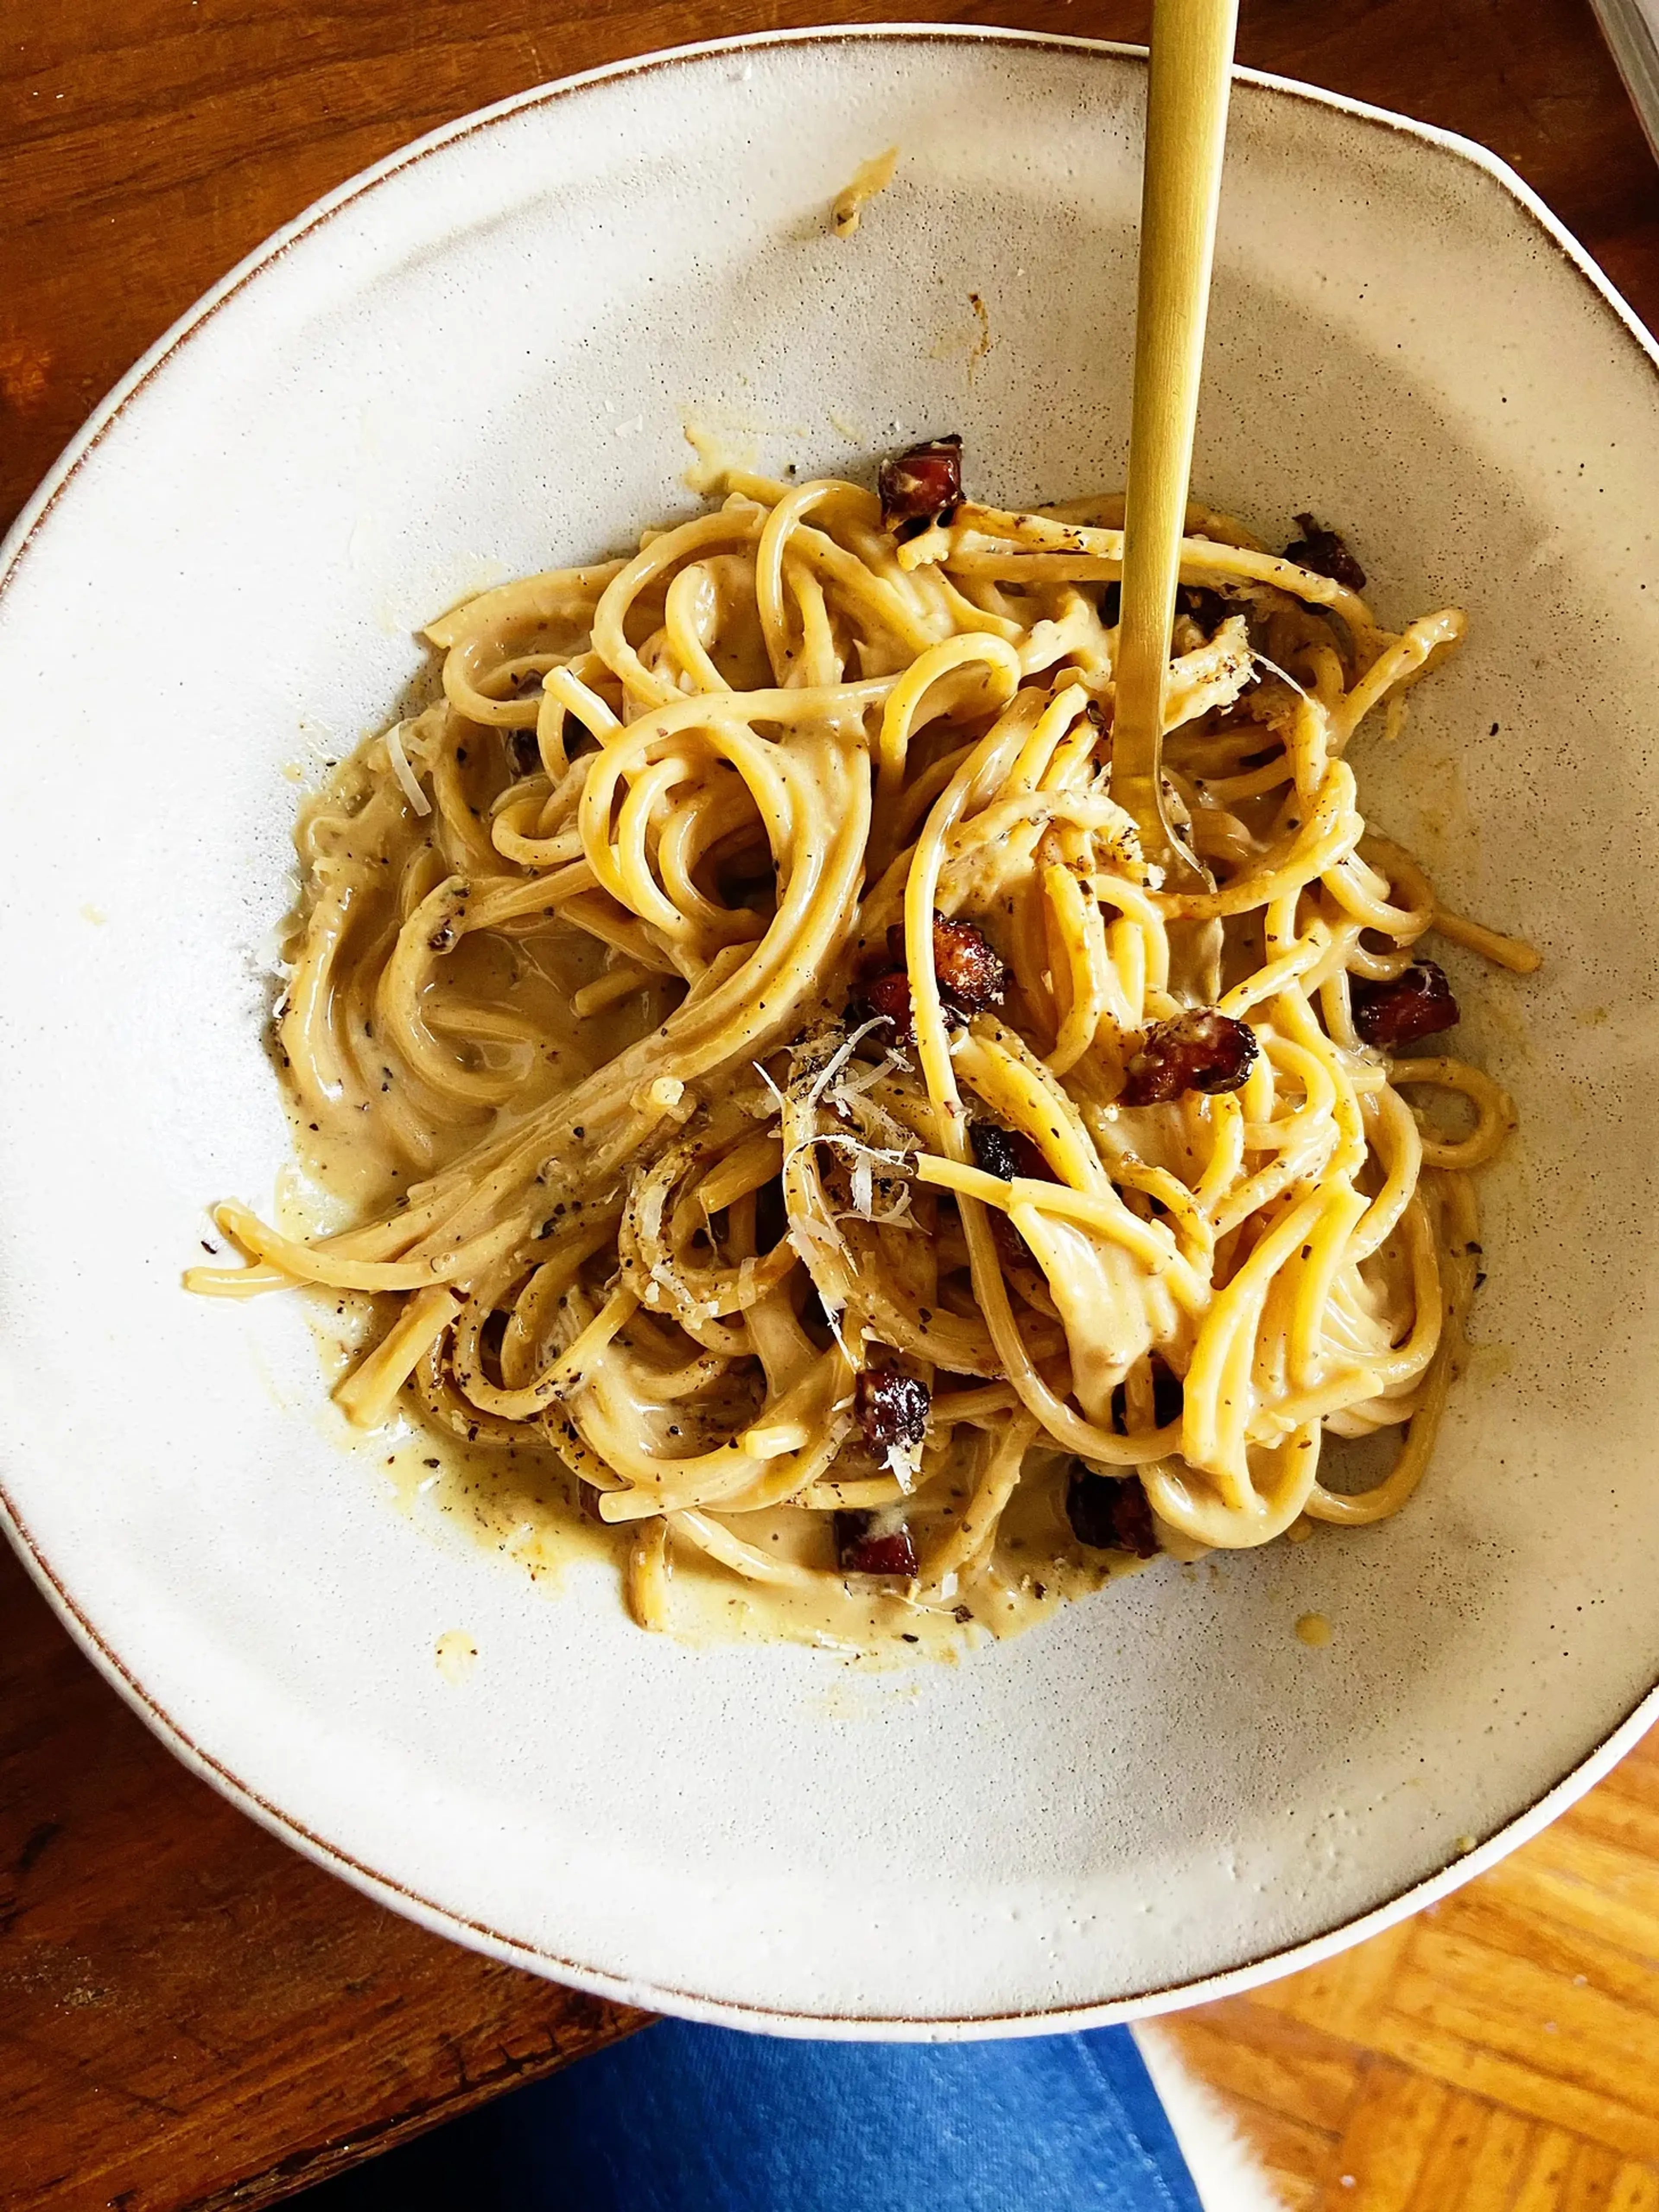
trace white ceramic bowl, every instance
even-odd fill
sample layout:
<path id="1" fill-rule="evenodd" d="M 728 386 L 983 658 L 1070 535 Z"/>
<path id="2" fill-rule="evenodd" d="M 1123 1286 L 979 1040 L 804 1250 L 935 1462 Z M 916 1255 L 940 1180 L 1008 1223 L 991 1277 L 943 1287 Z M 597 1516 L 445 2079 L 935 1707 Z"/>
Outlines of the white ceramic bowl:
<path id="1" fill-rule="evenodd" d="M 860 470 L 894 441 L 959 428 L 975 487 L 1013 502 L 1118 483 L 1123 471 L 1143 64 L 1133 54 L 1002 32 L 816 33 L 661 57 L 529 94 L 428 138 L 319 204 L 209 295 L 102 408 L 17 528 L 0 587 L 9 888 L 0 912 L 0 1380 L 5 1507 L 26 1559 L 88 1649 L 182 1756 L 279 1833 L 399 1910 L 503 1958 L 654 2006 L 804 2033 L 942 2034 L 1056 2027 L 1206 1995 L 1307 1960 L 1431 1897 L 1545 1819 L 1632 1740 L 1659 1665 L 1659 1490 L 1652 1473 L 1658 832 L 1651 682 L 1659 660 L 1659 390 L 1650 345 L 1587 263 L 1508 171 L 1474 148 L 1299 88 L 1242 76 L 1234 108 L 1198 472 L 1204 494 L 1283 538 L 1299 507 L 1352 532 L 1387 617 L 1459 600 L 1474 617 L 1468 651 L 1424 693 L 1403 743 L 1365 750 L 1374 812 L 1420 848 L 1460 906 L 1541 942 L 1549 965 L 1529 984 L 1460 969 L 1476 1048 L 1518 1097 L 1524 1133 L 1485 1185 L 1489 1273 L 1474 1356 L 1419 1500 L 1384 1528 L 1139 1577 L 964 1665 L 869 1677 L 796 1647 L 693 1653 L 633 1630 L 597 1566 L 533 1589 L 520 1568 L 400 1515 L 330 1421 L 309 1327 L 293 1301 L 210 1304 L 179 1289 L 214 1197 L 268 1200 L 289 1142 L 260 1039 L 296 795 L 283 766 L 335 754 L 381 720 L 421 661 L 413 627 L 481 581 L 609 548 L 686 498 L 688 413 L 775 465 Z M 860 158 L 898 140 L 902 167 L 850 243 L 827 234 L 826 204 Z M 459 1682 L 434 1665 L 435 1639 L 461 1628 L 481 1656 Z M 1291 1632 L 1310 1609 L 1335 1624 L 1316 1652 Z"/>

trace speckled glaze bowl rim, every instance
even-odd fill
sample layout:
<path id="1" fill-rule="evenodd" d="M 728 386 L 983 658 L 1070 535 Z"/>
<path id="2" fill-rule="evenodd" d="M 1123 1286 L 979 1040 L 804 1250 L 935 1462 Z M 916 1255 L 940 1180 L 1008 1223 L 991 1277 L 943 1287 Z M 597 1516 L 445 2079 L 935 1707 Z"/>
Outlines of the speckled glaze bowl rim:
<path id="1" fill-rule="evenodd" d="M 860 2039 L 949 2039 L 1068 2031 L 1142 2018 L 1244 1993 L 1280 1976 L 1312 1966 L 1432 1905 L 1532 1838 L 1609 1772 L 1659 1718 L 1659 1680 L 1577 1765 L 1482 1844 L 1387 1902 L 1304 1941 L 1214 1974 L 1091 2005 L 955 2016 L 857 2017 L 738 2005 L 691 1991 L 613 1975 L 507 1936 L 485 1923 L 441 1908 L 310 1832 L 191 1738 L 146 1689 L 77 1602 L 67 1578 L 45 1554 L 2 1482 L 0 1522 L 41 1593 L 87 1656 L 183 1765 L 269 1831 L 328 1872 L 415 1923 L 491 1957 L 612 2001 L 759 2033 Z M 403 170 L 507 118 L 602 85 L 717 57 L 779 46 L 828 46 L 878 41 L 1017 48 L 1144 61 L 1145 49 L 1133 45 L 992 27 L 896 23 L 770 32 L 663 49 L 520 92 L 427 133 L 321 198 L 246 257 L 164 333 L 100 403 L 53 465 L 0 546 L 0 599 L 82 466 L 160 369 L 224 306 L 307 236 Z M 1519 176 L 1491 151 L 1458 135 L 1297 81 L 1239 67 L 1236 82 L 1409 138 L 1431 154 L 1480 170 L 1522 210 L 1595 296 L 1650 368 L 1659 373 L 1659 346 L 1583 248 Z"/>

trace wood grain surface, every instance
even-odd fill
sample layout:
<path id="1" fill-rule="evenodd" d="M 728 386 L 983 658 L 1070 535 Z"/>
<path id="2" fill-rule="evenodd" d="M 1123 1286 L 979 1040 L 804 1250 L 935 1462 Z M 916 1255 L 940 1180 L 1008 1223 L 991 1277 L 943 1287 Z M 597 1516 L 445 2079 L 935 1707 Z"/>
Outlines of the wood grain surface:
<path id="1" fill-rule="evenodd" d="M 0 2207 L 155 2212 L 267 2202 L 628 2029 L 635 2017 L 479 1960 L 385 1914 L 265 1836 L 177 1766 L 80 1658 L 15 1566 L 0 1553 Z M 1127 0 L 1006 0 L 945 5 L 705 0 L 681 8 L 602 0 L 577 12 L 544 0 L 0 0 L 0 526 L 4 526 L 97 398 L 209 283 L 311 200 L 425 129 L 535 82 L 669 43 L 823 20 L 955 19 L 1117 39 L 1144 36 L 1145 9 Z M 1265 2152 L 1286 2207 L 1406 2212 L 1659 2212 L 1659 1755 L 1641 1752 L 1555 1830 L 1436 1911 L 1324 1968 L 1182 2020 L 1171 2032 Z M 1469 133 L 1508 158 L 1576 231 L 1650 322 L 1659 319 L 1659 179 L 1583 0 L 1243 0 L 1240 57 Z"/>
<path id="2" fill-rule="evenodd" d="M 86 1662 L 0 1544 L 0 2206 L 118 2209 L 256 2204 L 279 2197 L 624 2033 L 641 2017 L 480 1959 L 394 1917 L 276 1842 L 180 1767 Z"/>
<path id="3" fill-rule="evenodd" d="M 1329 1962 L 1247 1996 L 1192 2011 L 1158 2027 L 1216 2092 L 1268 2170 L 1289 2212 L 1659 2212 L 1659 1736 L 1650 1736 L 1606 1781 L 1536 1840 L 1439 1905 Z"/>

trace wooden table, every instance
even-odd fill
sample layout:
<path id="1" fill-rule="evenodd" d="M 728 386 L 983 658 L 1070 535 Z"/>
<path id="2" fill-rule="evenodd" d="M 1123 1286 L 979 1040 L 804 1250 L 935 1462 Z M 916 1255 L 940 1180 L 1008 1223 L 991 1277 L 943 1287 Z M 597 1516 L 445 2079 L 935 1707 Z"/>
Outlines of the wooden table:
<path id="1" fill-rule="evenodd" d="M 271 1841 L 174 1765 L 80 1658 L 9 1559 L 0 1557 L 0 2207 L 135 2211 L 267 2202 L 628 2030 L 636 2017 L 486 1963 L 392 1918 Z M 101 393 L 210 282 L 310 200 L 425 129 L 533 82 L 674 41 L 823 20 L 881 20 L 893 6 L 708 0 L 690 9 L 609 0 L 564 14 L 538 0 L 0 0 L 0 527 Z M 1565 1825 L 1448 1906 L 1327 1968 L 1182 2022 L 1180 2039 L 1267 2151 L 1289 2204 L 1380 2212 L 1644 2212 L 1659 2203 L 1659 1759 L 1638 1757 Z M 1650 322 L 1659 321 L 1659 180 L 1583 0 L 1244 0 L 1242 58 L 1468 131 L 1508 158 L 1574 228 Z M 1146 9 L 1125 0 L 908 1 L 909 14 L 1121 38 L 1144 37 Z"/>

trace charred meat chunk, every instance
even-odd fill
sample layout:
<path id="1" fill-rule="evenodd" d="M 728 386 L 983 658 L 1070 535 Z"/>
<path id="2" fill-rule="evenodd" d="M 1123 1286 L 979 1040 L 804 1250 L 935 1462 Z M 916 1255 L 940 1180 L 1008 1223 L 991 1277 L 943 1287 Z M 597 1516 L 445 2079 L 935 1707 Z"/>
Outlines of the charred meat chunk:
<path id="1" fill-rule="evenodd" d="M 909 1530 L 902 1522 L 884 1527 L 885 1516 L 866 1510 L 840 1510 L 834 1514 L 834 1532 L 838 1566 L 842 1573 L 912 1578 L 917 1573 L 917 1561 Z"/>
<path id="2" fill-rule="evenodd" d="M 1143 1559 L 1153 1557 L 1160 1548 L 1146 1492 L 1137 1476 L 1116 1477 L 1103 1474 L 1075 1462 L 1068 1480 L 1066 1501 L 1066 1516 L 1078 1540 L 1091 1548 L 1116 1550 Z"/>
<path id="3" fill-rule="evenodd" d="M 885 970 L 866 979 L 860 987 L 856 1004 L 866 1012 L 865 1017 L 891 1024 L 892 1035 L 886 1042 L 903 1043 L 914 1041 L 910 986 L 907 972 L 901 968 Z"/>
<path id="4" fill-rule="evenodd" d="M 1053 1182 L 1055 1178 L 1039 1147 L 1027 1135 L 988 1120 L 971 1123 L 968 1135 L 975 1163 L 984 1172 L 1003 1181 L 1012 1181 L 1017 1177 Z"/>
<path id="5" fill-rule="evenodd" d="M 1354 982 L 1351 993 L 1353 1021 L 1358 1034 L 1366 1044 L 1391 1050 L 1457 1025 L 1461 1012 L 1443 970 L 1433 961 L 1423 960 L 1406 968 L 1398 977 L 1390 981 Z"/>
<path id="6" fill-rule="evenodd" d="M 878 474 L 878 491 L 884 526 L 902 542 L 934 526 L 951 522 L 962 501 L 961 437 L 954 434 L 914 447 L 882 462 Z"/>
<path id="7" fill-rule="evenodd" d="M 1286 547 L 1284 557 L 1297 565 L 1324 575 L 1354 592 L 1364 591 L 1367 575 L 1339 532 L 1321 527 L 1311 514 L 1299 513 L 1295 519 L 1303 535 Z"/>
<path id="8" fill-rule="evenodd" d="M 897 1368 L 885 1366 L 862 1370 L 855 1378 L 854 1402 L 855 1419 L 866 1442 L 878 1451 L 915 1447 L 925 1436 L 931 1403 L 929 1389 L 920 1379 Z"/>
<path id="9" fill-rule="evenodd" d="M 950 920 L 935 915 L 933 926 L 933 950 L 936 976 L 946 1013 L 974 1014 L 1001 1003 L 1007 987 L 1007 970 L 981 929 L 972 922 Z M 887 931 L 887 957 L 893 965 L 866 979 L 859 988 L 858 999 L 874 1018 L 894 1023 L 895 1041 L 908 1041 L 913 1035 L 910 985 L 906 967 L 903 926 L 895 923 Z"/>
<path id="10" fill-rule="evenodd" d="M 1127 1066 L 1126 1085 L 1118 1103 L 1130 1107 L 1172 1101 L 1192 1089 L 1210 1095 L 1237 1090 L 1245 1082 L 1258 1055 L 1257 1040 L 1250 1027 L 1212 1008 L 1199 1008 L 1154 1026 Z"/>
<path id="11" fill-rule="evenodd" d="M 1007 987 L 1008 971 L 981 929 L 970 921 L 948 920 L 935 914 L 933 927 L 933 952 L 940 994 L 969 1015 L 1002 1003 Z"/>
<path id="12" fill-rule="evenodd" d="M 1010 1182 L 1017 1177 L 1050 1182 L 1058 1180 L 1039 1147 L 1027 1134 L 987 1120 L 969 1125 L 969 1139 L 975 1162 L 981 1171 Z M 1036 1256 L 1005 1212 L 994 1208 L 990 1212 L 990 1231 L 998 1255 L 1006 1267 L 1036 1267 Z"/>
<path id="13" fill-rule="evenodd" d="M 981 1171 L 1002 1181 L 1011 1182 L 1021 1172 L 1017 1133 L 995 1122 L 976 1121 L 969 1126 L 969 1146 L 976 1165 Z"/>

